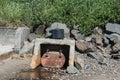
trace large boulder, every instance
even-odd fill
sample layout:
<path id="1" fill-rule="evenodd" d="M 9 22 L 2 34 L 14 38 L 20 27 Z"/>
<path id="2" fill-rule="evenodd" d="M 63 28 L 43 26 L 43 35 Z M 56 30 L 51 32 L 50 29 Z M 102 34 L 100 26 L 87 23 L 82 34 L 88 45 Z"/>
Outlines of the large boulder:
<path id="1" fill-rule="evenodd" d="M 105 25 L 107 31 L 114 32 L 118 34 L 120 34 L 120 25 L 115 23 L 107 23 L 106 27 Z"/>

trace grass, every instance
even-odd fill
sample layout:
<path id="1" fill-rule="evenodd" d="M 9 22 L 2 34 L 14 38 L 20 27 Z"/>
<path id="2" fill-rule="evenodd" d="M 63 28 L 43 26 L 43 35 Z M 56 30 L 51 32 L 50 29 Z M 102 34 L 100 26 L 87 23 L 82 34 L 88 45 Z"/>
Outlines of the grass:
<path id="1" fill-rule="evenodd" d="M 66 23 L 71 29 L 73 26 L 74 25 L 79 25 L 79 30 L 87 35 L 91 33 L 94 27 L 98 26 L 103 27 L 104 27 L 105 24 L 109 22 L 115 23 L 119 23 L 120 21 L 120 1 L 118 0 L 0 0 L 0 24 L 12 23 L 20 24 L 24 24 L 31 27 L 37 24 L 41 24 L 45 25 L 49 27 L 53 22 L 59 22 Z"/>

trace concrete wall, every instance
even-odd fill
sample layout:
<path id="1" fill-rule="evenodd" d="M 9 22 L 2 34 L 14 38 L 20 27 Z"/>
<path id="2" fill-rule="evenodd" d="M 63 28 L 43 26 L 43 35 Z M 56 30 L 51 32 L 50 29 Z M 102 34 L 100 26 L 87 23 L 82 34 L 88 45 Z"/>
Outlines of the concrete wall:
<path id="1" fill-rule="evenodd" d="M 5 45 L 14 44 L 15 38 L 15 33 L 16 29 L 10 28 L 0 28 L 0 43 L 1 45 Z"/>
<path id="2" fill-rule="evenodd" d="M 26 27 L 20 27 L 16 29 L 14 28 L 0 28 L 0 54 L 1 52 L 4 53 L 8 50 L 9 51 L 11 51 L 13 48 L 13 50 L 18 51 L 23 47 L 25 39 L 26 41 L 30 33 L 30 29 Z"/>

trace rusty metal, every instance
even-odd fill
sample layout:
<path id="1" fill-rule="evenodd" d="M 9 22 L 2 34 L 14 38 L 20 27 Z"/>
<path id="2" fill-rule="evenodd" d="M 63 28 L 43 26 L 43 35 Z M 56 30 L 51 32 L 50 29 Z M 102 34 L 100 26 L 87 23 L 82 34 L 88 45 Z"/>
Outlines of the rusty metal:
<path id="1" fill-rule="evenodd" d="M 45 52 L 41 58 L 41 62 L 42 66 L 47 67 L 52 67 L 59 68 L 63 67 L 63 66 L 65 62 L 65 57 L 62 52 L 63 51 L 57 52 L 59 51 L 47 51 L 46 54 Z"/>

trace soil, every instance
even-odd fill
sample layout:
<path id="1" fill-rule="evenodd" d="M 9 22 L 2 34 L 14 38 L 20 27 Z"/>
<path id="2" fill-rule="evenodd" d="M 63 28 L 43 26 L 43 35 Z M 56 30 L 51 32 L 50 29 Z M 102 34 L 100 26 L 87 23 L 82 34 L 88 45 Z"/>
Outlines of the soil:
<path id="1" fill-rule="evenodd" d="M 30 60 L 32 59 L 28 58 L 22 58 L 17 55 L 14 55 L 8 59 L 0 61 L 0 80 L 120 80 L 120 60 L 108 59 L 107 60 L 107 65 L 102 65 L 98 64 L 98 62 L 96 60 L 89 57 L 84 54 L 79 54 L 85 58 L 85 65 L 84 69 L 80 70 L 80 74 L 70 74 L 66 73 L 66 70 L 64 69 L 47 68 L 43 67 L 38 67 L 38 68 L 34 70 L 30 69 Z"/>

